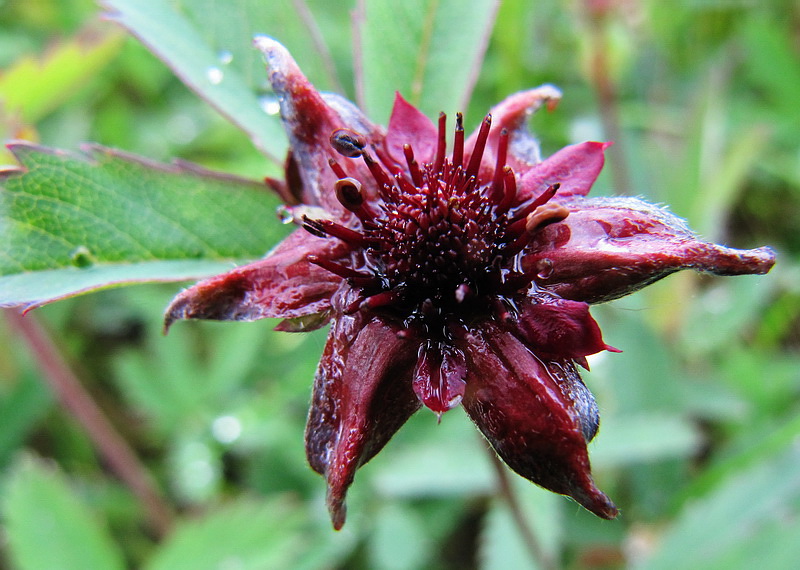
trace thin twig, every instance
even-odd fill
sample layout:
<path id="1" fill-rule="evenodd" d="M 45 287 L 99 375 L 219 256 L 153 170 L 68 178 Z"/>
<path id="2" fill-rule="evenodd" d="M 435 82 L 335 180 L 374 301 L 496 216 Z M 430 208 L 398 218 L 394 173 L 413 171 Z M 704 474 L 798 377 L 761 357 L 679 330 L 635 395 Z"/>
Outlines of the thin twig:
<path id="1" fill-rule="evenodd" d="M 304 0 L 292 0 L 293 7 L 303 23 L 307 28 L 310 34 L 315 47 L 322 60 L 324 66 L 331 81 L 334 90 L 339 93 L 345 93 L 341 82 L 331 53 L 314 16 L 307 4 Z"/>
<path id="2" fill-rule="evenodd" d="M 631 184 L 627 164 L 625 146 L 622 136 L 622 131 L 616 87 L 613 82 L 608 55 L 608 32 L 606 28 L 606 18 L 613 17 L 603 8 L 592 9 L 592 5 L 588 5 L 591 58 L 590 65 L 590 77 L 598 99 L 600 116 L 606 138 L 616 143 L 612 151 L 616 156 L 616 160 L 612 160 L 609 164 L 616 194 L 631 195 Z M 597 3 L 602 7 L 606 4 Z"/>
<path id="3" fill-rule="evenodd" d="M 555 563 L 542 547 L 533 529 L 524 515 L 522 508 L 510 482 L 506 467 L 491 448 L 486 447 L 496 472 L 500 495 L 508 506 L 512 516 L 530 556 L 541 570 L 557 570 Z"/>
<path id="4" fill-rule="evenodd" d="M 364 22 L 366 9 L 364 0 L 358 0 L 355 8 L 351 14 L 351 18 L 353 35 L 353 65 L 356 103 L 359 108 L 366 111 L 366 98 L 364 72 L 363 45 L 362 29 Z"/>
<path id="5" fill-rule="evenodd" d="M 489 14 L 484 27 L 483 33 L 476 40 L 478 43 L 479 47 L 476 51 L 476 57 L 470 64 L 470 69 L 467 81 L 459 103 L 459 109 L 467 110 L 472 94 L 482 69 L 486 53 L 494 28 L 494 26 L 501 2 L 498 0 L 493 0 L 489 9 Z"/>
<path id="6" fill-rule="evenodd" d="M 4 311 L 6 318 L 26 342 L 40 368 L 43 377 L 55 394 L 61 404 L 83 428 L 94 446 L 116 475 L 126 484 L 142 503 L 151 527 L 159 537 L 165 536 L 170 528 L 173 514 L 146 468 L 126 441 L 119 433 L 87 391 L 62 356 L 58 348 L 48 334 L 32 315 L 24 316 L 14 309 Z"/>

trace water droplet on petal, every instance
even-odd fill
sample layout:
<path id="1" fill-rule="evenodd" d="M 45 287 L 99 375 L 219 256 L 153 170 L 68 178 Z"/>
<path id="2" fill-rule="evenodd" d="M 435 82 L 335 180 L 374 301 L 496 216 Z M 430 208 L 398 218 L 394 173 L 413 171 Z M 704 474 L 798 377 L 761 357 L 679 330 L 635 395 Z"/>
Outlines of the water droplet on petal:
<path id="1" fill-rule="evenodd" d="M 259 104 L 261 108 L 266 114 L 271 115 L 275 115 L 279 114 L 280 110 L 280 104 L 278 100 L 274 95 L 270 94 L 271 95 L 263 95 L 258 98 Z"/>
<path id="2" fill-rule="evenodd" d="M 221 83 L 224 77 L 224 73 L 220 68 L 212 66 L 208 68 L 206 72 L 209 82 L 214 85 L 217 85 Z"/>
<path id="3" fill-rule="evenodd" d="M 540 260 L 537 264 L 537 278 L 545 280 L 552 276 L 553 272 L 553 262 L 549 259 L 545 258 Z"/>
<path id="4" fill-rule="evenodd" d="M 221 50 L 218 54 L 218 58 L 219 62 L 223 65 L 229 65 L 233 60 L 233 55 L 230 51 L 226 50 Z"/>
<path id="5" fill-rule="evenodd" d="M 290 224 L 294 222 L 294 215 L 291 208 L 287 206 L 283 205 L 277 208 L 277 215 L 279 220 L 282 224 L 286 225 Z"/>

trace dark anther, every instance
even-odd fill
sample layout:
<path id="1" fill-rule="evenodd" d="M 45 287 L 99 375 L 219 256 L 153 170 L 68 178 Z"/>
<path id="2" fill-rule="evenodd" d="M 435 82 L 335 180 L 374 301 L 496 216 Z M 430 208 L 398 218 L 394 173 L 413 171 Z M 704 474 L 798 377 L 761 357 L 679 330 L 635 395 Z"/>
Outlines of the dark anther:
<path id="1" fill-rule="evenodd" d="M 364 200 L 361 188 L 361 184 L 358 180 L 348 177 L 337 181 L 334 186 L 335 191 L 338 201 L 346 208 L 352 211 L 357 209 L 363 204 Z"/>
<path id="2" fill-rule="evenodd" d="M 463 116 L 460 112 L 456 114 L 456 126 L 452 159 L 453 167 L 456 169 L 461 166 L 463 162 L 464 140 Z"/>
<path id="3" fill-rule="evenodd" d="M 338 129 L 333 132 L 330 137 L 330 142 L 333 148 L 340 154 L 346 157 L 355 158 L 360 157 L 367 143 L 365 138 L 359 134 L 348 129 Z"/>
<path id="4" fill-rule="evenodd" d="M 359 247 L 365 247 L 367 243 L 365 236 L 359 232 L 346 227 L 330 220 L 324 219 L 315 220 L 303 215 L 303 227 L 310 233 L 319 237 L 334 237 L 339 239 L 352 246 Z"/>

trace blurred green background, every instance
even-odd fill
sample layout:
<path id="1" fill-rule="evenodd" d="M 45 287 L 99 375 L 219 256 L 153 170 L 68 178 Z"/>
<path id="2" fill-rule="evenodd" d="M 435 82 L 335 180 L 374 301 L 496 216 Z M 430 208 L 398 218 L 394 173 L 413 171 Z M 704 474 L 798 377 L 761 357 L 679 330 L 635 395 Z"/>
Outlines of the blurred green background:
<path id="1" fill-rule="evenodd" d="M 792 568 L 800 555 L 800 221 L 800 4 L 787 1 L 655 0 L 511 1 L 502 2 L 466 117 L 472 127 L 498 99 L 523 88 L 551 82 L 565 91 L 560 109 L 531 120 L 546 155 L 579 139 L 615 140 L 596 194 L 627 193 L 668 205 L 708 239 L 745 249 L 769 244 L 780 253 L 776 269 L 762 277 L 714 278 L 682 272 L 626 299 L 593 309 L 608 342 L 625 352 L 595 356 L 585 380 L 598 399 L 602 416 L 600 435 L 590 447 L 596 480 L 621 508 L 622 516 L 613 523 L 596 519 L 572 503 L 512 476 L 513 489 L 545 555 L 553 568 Z M 0 492 L 3 559 L 11 568 L 542 568 L 531 556 L 497 482 L 485 445 L 459 408 L 444 415 L 440 426 L 427 410 L 417 414 L 376 459 L 361 470 L 350 493 L 348 523 L 340 534 L 332 531 L 324 505 L 324 482 L 304 462 L 303 430 L 313 375 L 326 332 L 298 335 L 271 332 L 274 323 L 181 323 L 162 337 L 161 315 L 178 284 L 112 289 L 35 310 L 90 393 L 139 457 L 176 514 L 166 537 L 147 523 L 146 508 L 114 474 L 73 417 L 59 406 L 15 329 L 0 322 Z M 0 139 L 24 138 L 71 151 L 90 140 L 166 162 L 176 157 L 256 179 L 281 173 L 241 133 L 186 87 L 142 45 L 99 16 L 99 8 L 89 0 L 4 1 L 0 13 Z M 350 13 L 355 3 L 307 2 L 331 51 L 328 69 L 311 43 L 295 40 L 279 16 L 307 6 L 301 2 L 240 2 L 204 2 L 207 24 L 218 14 L 264 3 L 277 15 L 263 31 L 285 41 L 315 84 L 355 98 Z M 252 21 L 237 26 L 250 36 Z"/>

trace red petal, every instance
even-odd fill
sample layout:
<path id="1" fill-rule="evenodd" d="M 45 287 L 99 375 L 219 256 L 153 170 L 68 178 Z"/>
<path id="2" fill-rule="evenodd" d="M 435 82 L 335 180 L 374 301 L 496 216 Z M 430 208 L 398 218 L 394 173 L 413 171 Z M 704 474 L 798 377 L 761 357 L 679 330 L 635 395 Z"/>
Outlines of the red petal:
<path id="1" fill-rule="evenodd" d="M 293 159 L 297 164 L 302 189 L 298 192 L 297 183 L 291 189 L 293 194 L 301 194 L 302 203 L 321 206 L 330 212 L 345 213 L 335 195 L 334 184 L 338 178 L 328 165 L 328 159 L 332 157 L 342 161 L 343 165 L 350 175 L 362 180 L 369 180 L 369 173 L 361 160 L 346 159 L 334 153 L 330 143 L 330 135 L 337 129 L 349 129 L 360 134 L 370 142 L 382 142 L 383 136 L 381 128 L 371 123 L 353 104 L 338 96 L 320 94 L 303 74 L 287 50 L 279 43 L 265 36 L 258 36 L 255 40 L 255 46 L 264 54 L 269 70 L 269 80 L 280 101 L 282 118 L 290 143 Z"/>
<path id="2" fill-rule="evenodd" d="M 750 250 L 738 250 L 698 240 L 682 221 L 664 209 L 633 198 L 611 198 L 577 199 L 563 203 L 571 212 L 563 222 L 546 227 L 535 236 L 522 260 L 523 268 L 536 277 L 536 283 L 564 298 L 591 303 L 603 302 L 624 296 L 678 270 L 689 269 L 721 275 L 766 274 L 775 263 L 775 253 L 767 247 Z"/>
<path id="3" fill-rule="evenodd" d="M 560 187 L 556 196 L 556 200 L 575 195 L 587 195 L 604 165 L 604 150 L 612 143 L 584 142 L 563 148 L 545 160 L 522 174 L 518 183 L 518 197 L 520 201 L 538 196 L 552 184 L 559 183 Z"/>
<path id="4" fill-rule="evenodd" d="M 402 165 L 406 164 L 403 148 L 404 144 L 410 144 L 418 163 L 433 162 L 437 146 L 437 128 L 429 118 L 403 98 L 400 93 L 396 93 L 394 104 L 386 134 L 385 143 L 389 154 L 394 161 Z"/>
<path id="5" fill-rule="evenodd" d="M 419 358 L 413 374 L 413 388 L 416 395 L 424 405 L 436 413 L 440 414 L 451 409 L 460 403 L 464 394 L 465 386 L 466 367 L 463 353 L 459 350 L 443 344 L 433 343 L 428 346 L 423 346 L 420 350 Z"/>
<path id="6" fill-rule="evenodd" d="M 502 331 L 494 323 L 487 323 L 483 330 L 476 332 L 465 340 L 468 369 L 467 388 L 463 402 L 465 409 L 502 459 L 516 472 L 537 484 L 555 492 L 570 496 L 587 509 L 603 518 L 614 518 L 617 514 L 616 506 L 594 485 L 585 441 L 596 429 L 596 408 L 587 413 L 585 397 L 589 391 L 577 389 L 580 382 L 573 368 L 567 371 L 557 363 L 550 363 L 550 369 L 509 332 Z"/>
<path id="7" fill-rule="evenodd" d="M 378 453 L 394 434 L 421 405 L 411 389 L 410 375 L 416 359 L 417 347 L 408 341 L 399 339 L 393 329 L 376 318 L 362 327 L 361 317 L 357 314 L 343 317 L 334 321 L 315 380 L 314 393 L 306 431 L 306 448 L 309 462 L 314 469 L 326 477 L 328 488 L 327 501 L 333 524 L 338 531 L 344 523 L 346 513 L 345 496 L 358 468 Z"/>
<path id="8" fill-rule="evenodd" d="M 573 359 L 597 353 L 610 347 L 603 342 L 599 326 L 589 313 L 589 304 L 568 300 L 548 295 L 537 295 L 524 300 L 520 305 L 521 310 L 515 328 L 518 335 L 536 355 L 547 360 L 556 359 Z"/>
<path id="9" fill-rule="evenodd" d="M 315 237 L 302 229 L 297 229 L 274 250 L 263 259 L 200 282 L 178 294 L 167 309 L 165 316 L 165 329 L 178 319 L 199 319 L 249 321 L 270 317 L 285 318 L 294 318 L 327 312 L 330 308 L 330 297 L 342 281 L 339 277 L 305 260 L 309 254 L 325 257 L 339 257 L 347 250 L 339 241 Z"/>

